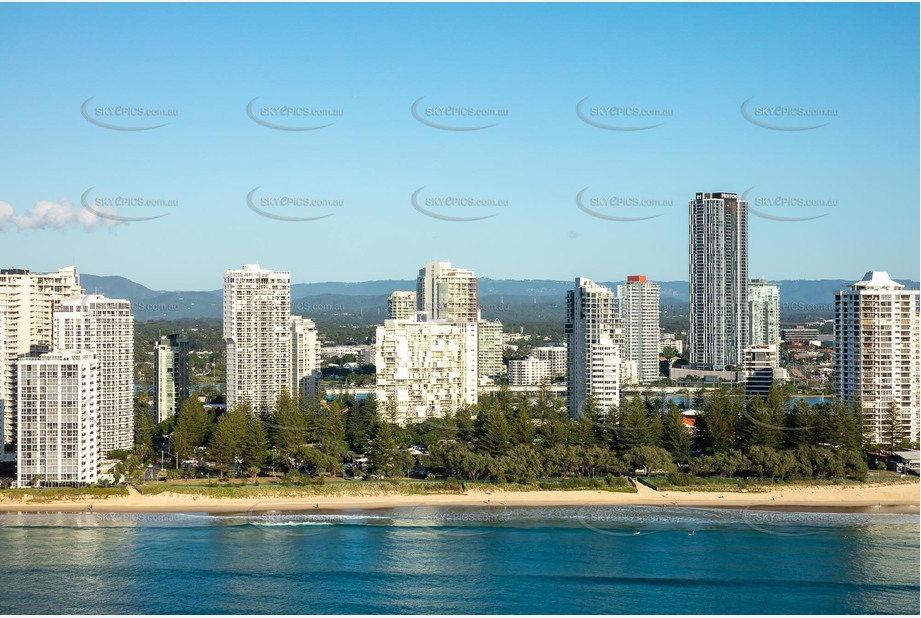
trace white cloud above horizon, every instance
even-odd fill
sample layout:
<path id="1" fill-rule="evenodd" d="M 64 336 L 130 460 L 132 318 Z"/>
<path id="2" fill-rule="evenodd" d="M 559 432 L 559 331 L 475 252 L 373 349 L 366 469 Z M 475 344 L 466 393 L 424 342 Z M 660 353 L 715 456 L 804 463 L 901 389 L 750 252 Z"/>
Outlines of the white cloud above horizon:
<path id="1" fill-rule="evenodd" d="M 107 218 L 82 207 L 75 207 L 70 200 L 64 199 L 59 202 L 44 200 L 37 202 L 22 215 L 17 215 L 12 205 L 7 202 L 0 201 L 0 231 L 5 231 L 7 223 L 19 231 L 52 229 L 57 230 L 81 229 L 88 231 L 98 228 L 110 228 L 120 223 L 116 220 Z M 97 207 L 97 211 L 105 215 L 116 215 L 116 210 L 111 207 Z"/>

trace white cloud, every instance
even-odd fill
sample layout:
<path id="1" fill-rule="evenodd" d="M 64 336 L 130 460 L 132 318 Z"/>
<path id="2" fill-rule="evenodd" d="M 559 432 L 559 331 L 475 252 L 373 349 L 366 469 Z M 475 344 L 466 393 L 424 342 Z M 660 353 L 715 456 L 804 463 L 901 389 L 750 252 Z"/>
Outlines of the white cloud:
<path id="1" fill-rule="evenodd" d="M 101 217 L 87 209 L 80 207 L 75 207 L 68 199 L 57 202 L 44 200 L 38 202 L 22 215 L 16 215 L 8 203 L 0 202 L 0 230 L 7 220 L 20 230 L 45 229 L 52 229 L 61 230 L 75 228 L 90 230 L 99 226 L 108 227 L 116 225 L 117 221 Z M 104 214 L 115 214 L 115 208 L 108 208 L 96 207 L 97 211 Z"/>
<path id="2" fill-rule="evenodd" d="M 2 231 L 5 227 L 6 222 L 12 219 L 14 212 L 13 208 L 10 204 L 6 202 L 0 201 L 0 231 Z"/>

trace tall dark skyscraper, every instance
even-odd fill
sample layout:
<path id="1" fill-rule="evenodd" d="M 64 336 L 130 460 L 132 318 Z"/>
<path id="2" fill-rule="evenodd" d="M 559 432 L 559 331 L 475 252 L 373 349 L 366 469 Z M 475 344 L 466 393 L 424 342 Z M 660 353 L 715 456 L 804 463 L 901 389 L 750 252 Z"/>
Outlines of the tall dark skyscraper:
<path id="1" fill-rule="evenodd" d="M 705 370 L 719 370 L 742 363 L 744 350 L 747 344 L 748 320 L 748 201 L 740 201 L 736 193 L 698 193 L 689 204 L 690 363 L 693 368 Z"/>

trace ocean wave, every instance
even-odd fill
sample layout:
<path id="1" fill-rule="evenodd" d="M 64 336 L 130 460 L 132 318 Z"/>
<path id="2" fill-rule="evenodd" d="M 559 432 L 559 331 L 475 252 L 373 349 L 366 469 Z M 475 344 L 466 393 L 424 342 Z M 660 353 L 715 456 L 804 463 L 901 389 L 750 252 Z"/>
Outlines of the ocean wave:
<path id="1" fill-rule="evenodd" d="M 588 504 L 577 506 L 530 507 L 485 506 L 484 507 L 424 505 L 367 511 L 316 513 L 294 513 L 270 511 L 241 514 L 179 513 L 0 513 L 0 528 L 10 528 L 187 527 L 220 525 L 301 526 L 369 525 L 407 527 L 492 527 L 499 526 L 513 528 L 554 527 L 625 528 L 662 531 L 671 529 L 688 530 L 752 527 L 760 528 L 797 527 L 809 529 L 840 529 L 871 526 L 919 526 L 919 519 L 916 515 L 877 513 L 834 513 L 764 510 L 754 508 L 732 509 L 668 506 L 619 506 Z"/>

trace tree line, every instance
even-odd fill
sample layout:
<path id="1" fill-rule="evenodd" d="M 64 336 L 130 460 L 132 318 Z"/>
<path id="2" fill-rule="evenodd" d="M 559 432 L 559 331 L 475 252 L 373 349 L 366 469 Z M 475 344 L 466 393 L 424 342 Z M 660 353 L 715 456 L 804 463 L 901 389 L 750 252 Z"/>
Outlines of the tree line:
<path id="1" fill-rule="evenodd" d="M 745 402 L 721 389 L 704 398 L 692 433 L 675 402 L 636 397 L 624 400 L 618 408 L 604 411 L 589 397 L 578 419 L 568 418 L 564 403 L 543 388 L 535 397 L 512 397 L 506 388 L 442 418 L 429 418 L 419 423 L 400 425 L 394 406 L 381 405 L 373 396 L 362 401 L 350 396 L 305 401 L 283 394 L 271 410 L 256 414 L 246 401 L 220 414 L 206 411 L 194 396 L 185 401 L 175 417 L 156 427 L 144 406 L 137 407 L 135 453 L 141 461 L 155 459 L 154 437 L 168 435 L 174 466 L 190 459 L 206 460 L 221 476 L 232 470 L 255 475 L 269 467 L 283 474 L 313 476 L 368 473 L 384 477 L 401 476 L 421 468 L 434 475 L 475 481 L 532 482 L 544 478 L 598 478 L 638 471 L 667 474 L 682 470 L 692 475 L 792 479 L 823 477 L 865 478 L 867 470 L 859 451 L 868 447 L 859 405 L 828 403 L 810 407 L 804 400 L 793 405 L 778 391 Z"/>

